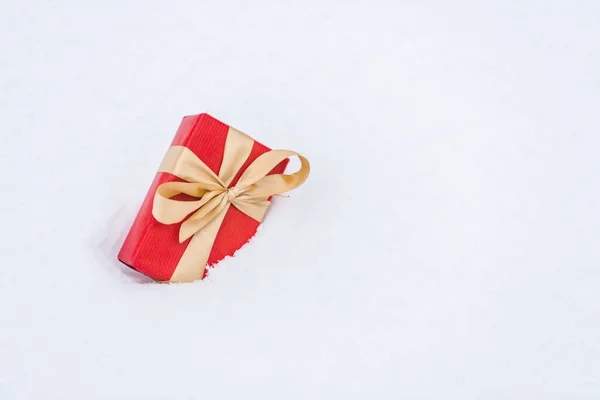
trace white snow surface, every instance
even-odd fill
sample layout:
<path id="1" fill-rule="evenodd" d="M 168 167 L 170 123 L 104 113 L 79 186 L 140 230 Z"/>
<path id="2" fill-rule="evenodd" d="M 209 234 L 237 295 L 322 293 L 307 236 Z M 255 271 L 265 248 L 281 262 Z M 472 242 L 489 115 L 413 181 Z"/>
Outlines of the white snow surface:
<path id="1" fill-rule="evenodd" d="M 33 1 L 3 0 L 0 5 L 1 242 L 0 281 L 0 400 L 161 399 L 600 399 L 600 22 L 599 1 L 294 1 Z M 183 115 L 207 112 L 272 147 L 294 149 L 310 159 L 313 171 L 305 185 L 276 202 L 252 243 L 217 266 L 207 281 L 178 285 L 155 285 L 122 267 L 115 257 Z"/>

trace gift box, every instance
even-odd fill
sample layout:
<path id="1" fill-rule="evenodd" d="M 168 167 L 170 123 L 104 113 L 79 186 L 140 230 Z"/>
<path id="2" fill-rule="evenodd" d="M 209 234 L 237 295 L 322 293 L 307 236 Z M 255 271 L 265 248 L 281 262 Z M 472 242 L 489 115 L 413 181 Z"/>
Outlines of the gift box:
<path id="1" fill-rule="evenodd" d="M 118 255 L 121 262 L 157 281 L 169 282 L 186 282 L 204 278 L 207 274 L 207 266 L 212 266 L 227 256 L 231 256 L 254 236 L 270 204 L 271 197 L 298 187 L 306 180 L 310 167 L 308 161 L 297 153 L 286 150 L 272 150 L 238 130 L 227 125 L 206 114 L 184 117 Z M 297 156 L 301 162 L 301 169 L 293 174 L 284 174 L 290 156 Z"/>

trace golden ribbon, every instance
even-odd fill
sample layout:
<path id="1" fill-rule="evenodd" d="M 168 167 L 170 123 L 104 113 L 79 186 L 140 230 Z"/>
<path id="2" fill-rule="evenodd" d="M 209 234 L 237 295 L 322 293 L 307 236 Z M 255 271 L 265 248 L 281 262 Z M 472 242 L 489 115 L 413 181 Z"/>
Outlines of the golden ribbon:
<path id="1" fill-rule="evenodd" d="M 155 194 L 152 212 L 155 219 L 164 224 L 174 224 L 182 222 L 179 232 L 180 243 L 192 237 L 169 282 L 188 282 L 202 278 L 213 245 L 228 209 L 232 205 L 256 221 L 261 222 L 270 204 L 269 197 L 295 189 L 305 182 L 310 172 L 310 163 L 302 155 L 288 150 L 271 150 L 261 155 L 250 164 L 233 187 L 229 186 L 249 156 L 254 143 L 253 139 L 234 128 L 230 128 L 226 140 L 223 159 L 218 176 L 190 150 L 183 146 L 171 146 L 167 152 L 159 170 L 176 176 L 186 182 L 168 182 L 160 185 Z M 292 174 L 280 174 L 266 175 L 282 161 L 295 155 L 301 162 L 300 170 Z M 179 201 L 171 198 L 179 194 L 185 194 L 199 199 L 194 201 Z"/>

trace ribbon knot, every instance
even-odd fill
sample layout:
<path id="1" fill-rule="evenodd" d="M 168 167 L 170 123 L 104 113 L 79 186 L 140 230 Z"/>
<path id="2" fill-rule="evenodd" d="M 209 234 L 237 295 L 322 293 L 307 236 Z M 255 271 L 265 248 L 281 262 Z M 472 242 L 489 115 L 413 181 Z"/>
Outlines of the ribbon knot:
<path id="1" fill-rule="evenodd" d="M 239 196 L 243 191 L 235 187 L 234 187 L 227 189 L 227 197 L 229 202 L 231 202 Z"/>
<path id="2" fill-rule="evenodd" d="M 172 174 L 185 182 L 164 182 L 157 189 L 154 199 L 152 213 L 156 220 L 164 224 L 172 224 L 181 223 L 179 234 L 179 242 L 192 238 L 170 281 L 189 281 L 202 278 L 212 246 L 229 207 L 233 206 L 257 221 L 261 222 L 270 204 L 269 197 L 295 189 L 307 179 L 310 169 L 309 161 L 299 154 L 288 150 L 271 150 L 258 157 L 248 166 L 235 185 L 229 187 L 250 154 L 254 141 L 248 136 L 230 127 L 226 142 L 224 156 L 218 176 L 190 150 L 183 146 L 174 146 L 170 147 L 158 171 Z M 301 162 L 300 170 L 292 174 L 278 174 L 268 175 L 279 163 L 291 156 L 297 156 Z M 187 201 L 172 199 L 179 194 L 185 194 L 195 199 Z"/>

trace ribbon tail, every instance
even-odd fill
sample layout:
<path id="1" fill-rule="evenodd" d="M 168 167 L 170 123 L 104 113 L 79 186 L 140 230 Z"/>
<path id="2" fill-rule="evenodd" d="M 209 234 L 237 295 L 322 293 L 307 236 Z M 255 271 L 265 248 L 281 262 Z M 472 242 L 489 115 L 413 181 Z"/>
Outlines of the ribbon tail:
<path id="1" fill-rule="evenodd" d="M 232 201 L 232 205 L 241 211 L 248 216 L 252 218 L 258 222 L 262 222 L 267 211 L 271 203 L 265 199 L 247 199 L 239 198 Z"/>
<path id="2" fill-rule="evenodd" d="M 207 263 L 215 240 L 218 234 L 220 228 L 229 208 L 229 203 L 219 214 L 202 229 L 193 236 L 188 245 L 183 255 L 179 261 L 173 274 L 169 281 L 172 282 L 190 282 L 195 280 L 199 280 L 203 278 Z"/>
<path id="3" fill-rule="evenodd" d="M 188 239 L 202 229 L 224 209 L 229 203 L 224 195 L 214 192 L 212 192 L 207 194 L 203 200 L 208 199 L 202 207 L 181 224 L 179 235 L 179 239 L 180 243 Z"/>

